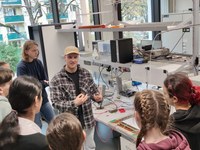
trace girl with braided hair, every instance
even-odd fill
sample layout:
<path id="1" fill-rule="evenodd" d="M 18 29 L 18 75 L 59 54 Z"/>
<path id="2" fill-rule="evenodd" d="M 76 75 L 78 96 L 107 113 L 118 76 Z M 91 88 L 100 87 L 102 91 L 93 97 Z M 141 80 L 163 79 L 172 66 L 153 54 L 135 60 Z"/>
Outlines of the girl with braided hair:
<path id="1" fill-rule="evenodd" d="M 189 143 L 192 150 L 200 150 L 200 142 L 199 144 L 200 138 L 200 92 L 199 87 L 195 87 L 187 76 L 181 73 L 176 73 L 174 74 L 168 75 L 164 82 L 164 88 L 163 86 L 164 93 L 169 104 L 175 107 L 176 111 L 170 116 L 173 118 L 173 122 L 172 126 L 177 130 L 179 131 L 185 136 Z"/>
<path id="2" fill-rule="evenodd" d="M 135 112 L 134 114 L 136 122 L 140 129 L 140 131 L 137 138 L 136 144 L 137 150 L 173 150 L 171 149 L 178 150 L 190 150 L 189 144 L 188 143 L 185 137 L 180 133 L 174 130 L 170 130 L 170 116 L 169 118 L 170 111 L 169 106 L 163 94 L 158 91 L 148 90 L 144 90 L 136 93 L 134 102 Z"/>

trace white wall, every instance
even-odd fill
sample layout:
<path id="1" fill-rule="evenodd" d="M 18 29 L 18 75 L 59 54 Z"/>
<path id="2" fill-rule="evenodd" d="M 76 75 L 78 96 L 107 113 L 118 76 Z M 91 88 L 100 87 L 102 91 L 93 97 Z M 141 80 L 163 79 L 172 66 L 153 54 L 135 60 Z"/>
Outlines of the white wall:
<path id="1" fill-rule="evenodd" d="M 169 12 L 168 4 L 168 0 L 161 0 L 161 14 L 165 14 Z"/>
<path id="2" fill-rule="evenodd" d="M 192 52 L 192 28 L 190 28 L 191 31 L 189 32 L 185 32 L 184 36 L 182 38 L 182 36 L 183 33 L 181 29 L 179 30 L 172 31 L 163 33 L 161 36 L 162 36 L 162 43 L 163 47 L 169 48 L 171 52 L 172 49 L 173 51 L 173 53 L 179 53 L 188 54 L 192 54 L 193 50 Z M 183 21 L 184 22 L 192 17 L 192 14 L 190 13 L 171 13 L 173 14 L 169 14 L 169 16 L 163 17 L 162 20 L 164 22 Z M 175 43 L 179 42 L 178 43 L 178 44 Z M 179 40 L 180 38 L 180 42 Z"/>
<path id="3" fill-rule="evenodd" d="M 174 11 L 173 13 L 177 13 L 184 12 L 189 11 L 187 10 L 193 7 L 193 0 L 174 0 L 174 2 L 175 6 Z M 169 1 L 170 0 L 161 0 L 161 14 L 164 14 L 169 13 L 169 7 L 168 9 Z"/>
<path id="4" fill-rule="evenodd" d="M 188 9 L 193 7 L 193 0 L 176 0 L 176 12 L 181 12 L 188 11 Z"/>
<path id="5" fill-rule="evenodd" d="M 186 32 L 184 36 L 181 39 L 182 34 L 183 34 L 182 30 L 178 30 L 169 32 L 162 34 L 162 41 L 163 46 L 168 48 L 171 50 L 173 49 L 179 39 L 181 38 L 180 42 L 178 43 L 176 47 L 173 51 L 174 52 L 178 53 L 191 54 L 193 53 L 192 38 L 193 40 L 192 33 L 192 28 L 190 28 L 190 32 Z M 171 21 L 184 21 L 190 18 L 192 18 L 192 12 L 187 10 L 190 8 L 193 8 L 193 0 L 176 0 L 175 5 L 175 12 L 170 14 L 169 13 L 169 17 L 162 18 L 163 23 L 164 22 Z"/>
<path id="6" fill-rule="evenodd" d="M 51 26 L 42 26 L 42 30 L 44 46 L 45 50 L 47 67 L 49 79 L 50 81 L 54 75 L 59 71 L 60 71 L 65 63 L 64 58 L 64 49 L 68 46 L 74 46 L 75 44 L 74 37 L 74 33 L 72 32 L 57 32 L 53 25 Z M 67 25 L 62 25 L 62 29 L 67 28 Z"/>

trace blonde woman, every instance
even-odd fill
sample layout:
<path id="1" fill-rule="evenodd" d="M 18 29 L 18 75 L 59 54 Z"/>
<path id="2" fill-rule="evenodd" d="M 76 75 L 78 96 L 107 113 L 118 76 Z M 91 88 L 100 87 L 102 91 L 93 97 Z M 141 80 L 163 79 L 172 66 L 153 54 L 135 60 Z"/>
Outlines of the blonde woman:
<path id="1" fill-rule="evenodd" d="M 32 40 L 28 40 L 24 43 L 23 47 L 22 56 L 22 60 L 18 63 L 17 68 L 17 76 L 26 75 L 34 77 L 39 80 L 42 85 L 42 95 L 43 101 L 41 109 L 39 113 L 37 114 L 36 115 L 35 119 L 36 125 L 37 123 L 39 127 L 42 127 L 41 116 L 42 115 L 48 123 L 52 120 L 55 115 L 55 114 L 52 107 L 49 102 L 46 90 L 45 89 L 48 85 L 48 79 L 42 63 L 38 58 L 39 52 L 38 48 L 38 44 L 34 41 Z"/>

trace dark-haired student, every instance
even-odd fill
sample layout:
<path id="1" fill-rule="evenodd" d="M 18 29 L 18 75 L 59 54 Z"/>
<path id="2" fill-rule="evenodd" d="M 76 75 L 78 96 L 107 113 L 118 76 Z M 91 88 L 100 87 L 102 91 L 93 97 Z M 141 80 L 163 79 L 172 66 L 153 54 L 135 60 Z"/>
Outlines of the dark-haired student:
<path id="1" fill-rule="evenodd" d="M 46 136 L 51 150 L 83 150 L 83 143 L 86 137 L 85 131 L 83 129 L 79 120 L 73 114 L 69 113 L 61 113 L 52 120 L 47 129 L 47 133 Z"/>
<path id="2" fill-rule="evenodd" d="M 10 113 L 12 109 L 10 104 L 7 98 L 10 85 L 12 81 L 13 74 L 12 70 L 6 68 L 0 67 L 0 124 L 1 122 L 6 115 Z"/>
<path id="3" fill-rule="evenodd" d="M 137 143 L 136 141 L 137 150 L 190 150 L 190 147 L 187 140 L 186 139 L 180 132 L 173 130 L 170 129 L 170 109 L 166 99 L 165 98 L 163 94 L 158 91 L 148 90 L 143 90 L 145 91 L 138 92 L 136 93 L 134 102 L 135 114 L 134 112 L 136 122 L 138 126 L 140 129 L 139 133 L 137 137 Z"/>
<path id="4" fill-rule="evenodd" d="M 176 73 L 174 74 L 168 75 L 164 82 L 164 87 L 163 87 L 165 95 L 167 99 L 169 104 L 175 107 L 176 111 L 172 115 L 173 120 L 174 123 L 172 124 L 174 128 L 181 132 L 187 139 L 189 143 L 192 150 L 200 150 L 200 98 L 200 87 L 198 87 L 194 86 L 189 78 L 185 75 L 181 73 Z"/>
<path id="5" fill-rule="evenodd" d="M 45 150 L 49 149 L 48 145 L 45 139 L 45 136 L 41 134 L 41 130 L 34 122 L 35 114 L 39 112 L 42 102 L 42 86 L 38 80 L 32 77 L 24 76 L 22 76 L 15 79 L 10 86 L 9 92 L 9 96 L 8 98 L 13 110 L 6 116 L 0 125 L 0 149 L 3 150 Z"/>

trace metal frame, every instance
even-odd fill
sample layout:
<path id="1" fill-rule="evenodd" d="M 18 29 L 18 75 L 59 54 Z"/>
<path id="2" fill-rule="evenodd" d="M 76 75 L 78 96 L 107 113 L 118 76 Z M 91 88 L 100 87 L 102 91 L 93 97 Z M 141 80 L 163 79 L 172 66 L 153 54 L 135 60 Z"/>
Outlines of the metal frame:
<path id="1" fill-rule="evenodd" d="M 92 11 L 95 12 L 99 12 L 99 5 L 98 0 L 92 0 Z M 98 25 L 102 23 L 100 23 L 100 18 L 99 14 L 93 14 L 94 25 Z M 101 32 L 95 32 L 95 40 L 101 40 Z"/>
<path id="2" fill-rule="evenodd" d="M 53 19 L 53 23 L 60 23 L 60 17 L 59 19 L 60 15 L 59 17 L 58 3 L 57 0 L 51 0 L 51 4 Z M 57 26 L 59 25 L 55 26 L 56 29 L 61 28 L 61 26 Z"/>
<path id="3" fill-rule="evenodd" d="M 161 5 L 160 0 L 151 0 L 151 4 L 152 16 L 152 22 L 160 22 L 161 20 L 161 9 L 160 11 L 161 8 L 160 3 Z M 155 40 L 161 40 L 161 35 L 158 35 L 160 32 L 161 31 L 153 31 L 152 34 L 152 39 L 154 39 L 157 34 L 158 36 L 156 38 Z"/>
<path id="4" fill-rule="evenodd" d="M 195 26 L 198 25 L 199 25 L 199 0 L 193 0 L 193 54 L 192 63 L 193 67 L 194 75 L 198 75 L 198 68 L 197 68 L 199 64 L 199 26 Z"/>

